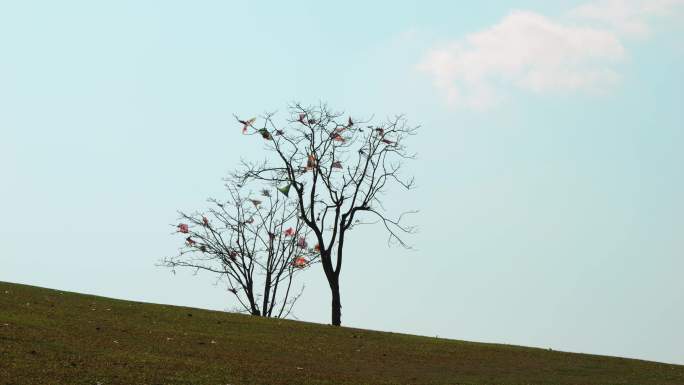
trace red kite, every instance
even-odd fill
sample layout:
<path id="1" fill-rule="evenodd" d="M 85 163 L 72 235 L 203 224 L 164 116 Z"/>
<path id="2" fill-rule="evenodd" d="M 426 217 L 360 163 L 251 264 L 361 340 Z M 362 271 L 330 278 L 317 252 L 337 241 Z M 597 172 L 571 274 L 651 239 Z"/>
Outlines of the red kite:
<path id="1" fill-rule="evenodd" d="M 308 156 L 307 163 L 307 169 L 312 169 L 316 167 L 316 159 L 313 153 Z"/>
<path id="2" fill-rule="evenodd" d="M 293 260 L 292 264 L 294 267 L 301 268 L 306 267 L 307 263 L 308 265 L 308 261 L 306 258 L 299 256 L 301 257 L 297 257 Z"/>

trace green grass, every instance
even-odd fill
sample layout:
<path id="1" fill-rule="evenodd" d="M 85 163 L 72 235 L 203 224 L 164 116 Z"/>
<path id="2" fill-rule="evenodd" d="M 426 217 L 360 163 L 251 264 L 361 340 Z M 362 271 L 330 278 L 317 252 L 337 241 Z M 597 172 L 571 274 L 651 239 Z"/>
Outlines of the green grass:
<path id="1" fill-rule="evenodd" d="M 604 384 L 664 385 L 684 383 L 684 366 L 602 356 L 568 353 L 514 346 L 468 342 L 371 331 L 284 320 L 276 320 L 189 308 L 132 302 L 0 282 L 0 384 L 102 384 L 234 384 L 526 384 L 581 385 Z"/>

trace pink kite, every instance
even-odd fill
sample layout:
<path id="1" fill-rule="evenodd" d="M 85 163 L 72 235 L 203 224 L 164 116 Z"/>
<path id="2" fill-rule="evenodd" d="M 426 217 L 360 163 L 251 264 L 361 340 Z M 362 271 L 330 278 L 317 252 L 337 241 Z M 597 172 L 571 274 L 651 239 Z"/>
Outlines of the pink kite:
<path id="1" fill-rule="evenodd" d="M 285 236 L 293 236 L 294 234 L 294 229 L 291 227 L 287 228 L 284 232 Z"/>
<path id="2" fill-rule="evenodd" d="M 177 226 L 179 228 L 179 232 L 184 233 L 188 233 L 189 231 L 189 226 L 186 224 L 182 223 Z"/>
<path id="3" fill-rule="evenodd" d="M 248 120 L 238 120 L 242 125 L 243 123 L 242 133 L 245 134 L 247 133 L 247 130 L 249 126 L 253 126 L 252 125 L 256 120 L 256 118 L 252 118 Z"/>

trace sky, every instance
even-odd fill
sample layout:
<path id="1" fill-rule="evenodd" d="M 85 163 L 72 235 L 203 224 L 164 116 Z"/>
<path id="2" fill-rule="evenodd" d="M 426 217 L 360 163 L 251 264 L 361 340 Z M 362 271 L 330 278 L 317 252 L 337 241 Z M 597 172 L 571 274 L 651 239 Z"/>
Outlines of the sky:
<path id="1" fill-rule="evenodd" d="M 684 364 L 684 109 L 684 0 L 493 1 L 483 2 L 405 1 L 288 2 L 244 1 L 28 1 L 0 3 L 0 164 L 0 280 L 133 300 L 224 310 L 236 305 L 211 275 L 180 271 L 175 274 L 157 265 L 162 257 L 174 255 L 182 241 L 173 231 L 178 210 L 191 211 L 207 208 L 206 198 L 224 195 L 222 179 L 243 159 L 263 159 L 263 145 L 241 135 L 232 115 L 253 116 L 270 110 L 283 114 L 289 102 L 324 103 L 355 116 L 375 116 L 378 120 L 401 113 L 421 129 L 406 145 L 419 155 L 406 169 L 416 176 L 417 188 L 409 192 L 390 190 L 385 198 L 389 210 L 419 209 L 411 221 L 420 231 L 407 239 L 416 250 L 388 247 L 383 229 L 375 227 L 350 235 L 341 277 L 343 325 L 472 341 L 503 343 Z M 330 294 L 321 268 L 303 273 L 306 290 L 294 314 L 303 321 L 330 323 Z"/>

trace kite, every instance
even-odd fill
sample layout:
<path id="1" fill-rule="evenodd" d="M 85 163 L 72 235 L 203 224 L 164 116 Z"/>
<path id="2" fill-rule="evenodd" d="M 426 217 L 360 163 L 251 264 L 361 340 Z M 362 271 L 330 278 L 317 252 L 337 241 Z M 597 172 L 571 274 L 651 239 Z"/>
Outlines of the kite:
<path id="1" fill-rule="evenodd" d="M 191 237 L 187 237 L 186 240 L 187 244 L 190 246 L 192 246 L 196 244 L 196 240 L 195 242 Z"/>
<path id="2" fill-rule="evenodd" d="M 300 268 L 306 267 L 306 266 L 308 263 L 307 259 L 303 257 L 300 256 L 293 259 L 292 265 L 295 267 Z"/>
<path id="3" fill-rule="evenodd" d="M 291 227 L 287 228 L 284 232 L 285 236 L 293 236 L 294 234 L 294 229 Z"/>
<path id="4" fill-rule="evenodd" d="M 299 248 L 306 249 L 308 245 L 305 237 L 299 237 L 298 242 L 297 240 L 297 245 Z"/>
<path id="5" fill-rule="evenodd" d="M 271 140 L 272 138 L 271 134 L 269 133 L 267 129 L 263 128 L 262 128 L 258 130 L 262 137 L 263 138 L 267 140 Z"/>
<path id="6" fill-rule="evenodd" d="M 306 168 L 308 169 L 312 169 L 316 167 L 316 159 L 314 154 L 310 154 L 308 157 L 307 161 L 307 165 Z"/>
<path id="7" fill-rule="evenodd" d="M 207 218 L 203 216 L 202 218 L 204 226 L 209 226 L 209 222 Z"/>
<path id="8" fill-rule="evenodd" d="M 277 188 L 279 192 L 280 192 L 287 197 L 288 197 L 291 185 L 292 184 L 288 184 L 282 187 L 279 187 Z"/>
<path id="9" fill-rule="evenodd" d="M 261 192 L 262 196 L 267 197 L 271 197 L 270 191 L 266 189 L 262 189 Z"/>
<path id="10" fill-rule="evenodd" d="M 258 207 L 262 202 L 262 201 L 254 199 L 249 199 L 251 203 L 256 207 L 254 208 L 258 208 Z"/>
<path id="11" fill-rule="evenodd" d="M 333 168 L 340 169 L 344 168 L 343 167 L 340 161 L 334 161 L 331 166 Z"/>
<path id="12" fill-rule="evenodd" d="M 189 228 L 187 224 L 182 223 L 177 226 L 179 228 L 179 232 L 183 233 L 187 233 L 189 232 Z"/>
<path id="13" fill-rule="evenodd" d="M 256 120 L 256 118 L 251 118 L 251 119 L 244 121 L 246 120 L 238 120 L 242 125 L 243 123 L 242 133 L 245 134 L 247 133 L 248 126 L 249 127 L 253 125 L 253 124 Z"/>

